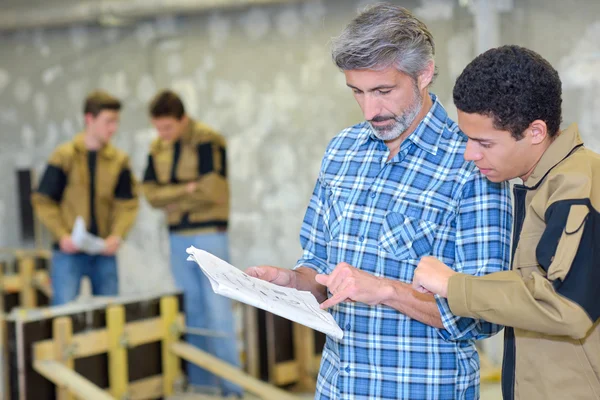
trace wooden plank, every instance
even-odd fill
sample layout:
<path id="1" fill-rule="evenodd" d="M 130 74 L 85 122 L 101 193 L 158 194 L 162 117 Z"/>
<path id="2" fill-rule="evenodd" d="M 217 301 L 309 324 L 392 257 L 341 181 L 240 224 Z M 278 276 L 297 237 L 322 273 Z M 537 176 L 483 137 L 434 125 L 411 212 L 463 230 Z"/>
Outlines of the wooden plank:
<path id="1" fill-rule="evenodd" d="M 35 272 L 33 278 L 32 282 L 32 286 L 43 293 L 49 300 L 53 296 L 51 283 L 48 271 L 41 270 Z"/>
<path id="2" fill-rule="evenodd" d="M 231 365 L 216 357 L 210 354 L 184 342 L 179 341 L 171 346 L 172 352 L 184 359 L 189 361 L 214 374 L 240 386 L 249 392 L 265 400 L 298 400 L 298 397 L 257 379 L 251 376 L 240 369 Z"/>
<path id="3" fill-rule="evenodd" d="M 304 391 L 314 390 L 316 383 L 313 374 L 314 348 L 315 347 L 314 338 L 314 332 L 309 328 L 301 324 L 293 323 L 294 348 L 295 358 L 297 362 L 298 371 L 297 376 L 298 381 L 297 386 L 297 390 Z"/>
<path id="4" fill-rule="evenodd" d="M 20 287 L 20 301 L 21 307 L 28 308 L 32 308 L 36 307 L 36 296 L 35 289 L 33 286 L 33 278 L 35 270 L 35 258 L 28 256 L 26 257 L 22 257 L 18 259 L 18 268 L 21 286 Z"/>
<path id="5" fill-rule="evenodd" d="M 9 293 L 13 293 L 20 292 L 22 287 L 22 279 L 20 275 L 16 274 L 10 275 L 4 275 L 2 282 L 2 291 Z M 31 284 L 34 286 L 38 285 L 41 286 L 45 286 L 50 285 L 50 279 L 47 271 L 42 270 L 38 271 L 34 271 Z"/>
<path id="6" fill-rule="evenodd" d="M 300 369 L 299 362 L 296 360 L 286 361 L 277 363 L 273 368 L 273 376 L 272 381 L 275 385 L 282 386 L 297 382 L 299 381 L 300 377 L 299 373 Z M 309 389 L 314 390 L 314 387 L 310 388 L 306 388 L 308 389 L 300 388 L 294 391 L 306 391 Z"/>
<path id="7" fill-rule="evenodd" d="M 71 353 L 72 351 L 72 321 L 70 317 L 62 317 L 54 320 L 53 325 L 54 355 L 54 359 L 59 363 L 60 363 L 63 369 L 74 370 L 74 360 Z M 69 388 L 59 382 L 56 386 L 56 396 L 57 400 L 73 400 L 73 396 L 69 393 Z"/>
<path id="8" fill-rule="evenodd" d="M 82 376 L 63 364 L 56 361 L 34 361 L 34 369 L 43 376 L 65 391 L 74 394 L 78 399 L 93 400 L 114 400 L 114 398 Z"/>
<path id="9" fill-rule="evenodd" d="M 322 354 L 320 355 L 315 355 L 313 358 L 313 376 L 317 376 L 319 371 L 322 358 Z"/>
<path id="10" fill-rule="evenodd" d="M 12 275 L 6 275 L 3 277 L 2 284 L 2 290 L 7 293 L 13 293 L 20 292 L 21 288 L 21 277 L 18 275 L 14 274 Z"/>
<path id="11" fill-rule="evenodd" d="M 128 376 L 128 363 L 125 330 L 125 308 L 121 305 L 114 305 L 107 308 L 106 318 L 108 342 L 109 382 L 110 392 L 113 397 L 117 399 L 121 399 L 127 394 L 129 377 Z"/>
<path id="12" fill-rule="evenodd" d="M 124 328 L 128 346 L 130 348 L 154 342 L 161 341 L 163 337 L 163 323 L 160 317 L 156 317 L 130 323 L 126 324 Z M 109 349 L 109 340 L 107 330 L 102 329 L 84 332 L 72 336 L 73 352 L 72 354 L 75 359 L 106 353 Z M 50 360 L 54 359 L 54 347 L 53 340 L 46 340 L 37 342 L 33 346 L 36 359 L 41 360 Z M 182 314 L 177 315 L 177 324 L 183 327 L 184 319 Z"/>
<path id="13" fill-rule="evenodd" d="M 245 343 L 246 365 L 246 371 L 252 376 L 256 378 L 260 378 L 260 367 L 259 344 L 258 335 L 257 312 L 256 308 L 248 305 L 244 305 L 244 327 Z"/>
<path id="14" fill-rule="evenodd" d="M 126 327 L 126 333 L 128 340 L 128 345 L 130 348 L 145 344 L 162 340 L 164 331 L 163 326 L 163 321 L 161 317 L 154 318 L 151 318 L 127 324 Z M 176 326 L 184 326 L 184 317 L 181 313 L 176 315 Z"/>
<path id="15" fill-rule="evenodd" d="M 174 391 L 175 380 L 181 376 L 180 363 L 178 357 L 171 350 L 171 345 L 177 342 L 179 338 L 179 333 L 177 327 L 178 299 L 173 296 L 160 298 L 160 311 L 162 322 L 162 361 L 163 383 L 163 392 L 165 396 L 171 396 Z"/>
<path id="16" fill-rule="evenodd" d="M 276 352 L 275 329 L 275 325 L 274 314 L 267 312 L 265 315 L 266 333 L 267 359 L 267 363 L 268 379 L 270 383 L 276 383 L 275 379 L 276 359 Z"/>
<path id="17" fill-rule="evenodd" d="M 81 358 L 106 353 L 109 347 L 108 342 L 108 335 L 106 330 L 95 330 L 88 332 L 77 334 L 72 337 L 72 354 L 73 358 Z M 55 359 L 52 350 L 54 346 L 52 339 L 37 342 L 33 345 L 34 349 L 34 353 L 37 360 L 50 360 Z"/>
<path id="18" fill-rule="evenodd" d="M 13 255 L 17 258 L 26 257 L 43 258 L 48 260 L 52 258 L 52 251 L 47 249 L 39 248 L 35 249 L 17 248 L 0 248 L 0 254 L 6 254 Z"/>
<path id="19" fill-rule="evenodd" d="M 163 378 L 161 374 L 156 376 L 134 381 L 129 383 L 129 391 L 128 400 L 143 400 L 161 398 L 163 397 Z"/>

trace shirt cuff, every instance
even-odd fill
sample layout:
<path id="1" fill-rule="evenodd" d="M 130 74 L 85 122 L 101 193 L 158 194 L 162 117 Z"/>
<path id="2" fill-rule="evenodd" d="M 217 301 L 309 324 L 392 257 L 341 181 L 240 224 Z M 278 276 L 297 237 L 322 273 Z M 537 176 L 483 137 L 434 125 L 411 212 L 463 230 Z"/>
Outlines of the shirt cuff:
<path id="1" fill-rule="evenodd" d="M 291 270 L 295 270 L 301 267 L 306 267 L 315 270 L 318 274 L 322 274 L 325 273 L 321 267 L 316 264 L 310 262 L 304 261 L 299 261 Z"/>
<path id="2" fill-rule="evenodd" d="M 467 302 L 467 292 L 466 290 L 467 278 L 470 278 L 465 274 L 456 274 L 449 278 L 447 294 L 448 304 L 453 314 L 464 317 L 471 317 Z"/>

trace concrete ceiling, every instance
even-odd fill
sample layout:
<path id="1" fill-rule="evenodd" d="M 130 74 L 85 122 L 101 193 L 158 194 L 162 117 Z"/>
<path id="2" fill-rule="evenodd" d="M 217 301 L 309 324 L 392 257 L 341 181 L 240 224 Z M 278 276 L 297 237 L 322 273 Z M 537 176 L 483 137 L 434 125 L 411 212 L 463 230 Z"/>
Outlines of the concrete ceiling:
<path id="1" fill-rule="evenodd" d="M 262 5 L 304 2 L 314 0 L 89 0 L 85 1 L 79 0 L 2 0 L 0 7 L 0 31 L 46 27 L 54 27 L 80 23 L 99 23 L 107 25 L 117 24 L 139 18 L 145 18 L 168 14 L 184 14 L 199 13 L 217 9 L 221 9 L 245 7 L 256 5 Z"/>

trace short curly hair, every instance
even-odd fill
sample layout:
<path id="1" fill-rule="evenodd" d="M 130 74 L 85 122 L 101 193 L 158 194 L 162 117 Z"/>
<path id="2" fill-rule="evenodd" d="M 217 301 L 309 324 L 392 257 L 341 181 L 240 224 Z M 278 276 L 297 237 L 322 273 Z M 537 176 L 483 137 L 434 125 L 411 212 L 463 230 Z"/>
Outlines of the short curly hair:
<path id="1" fill-rule="evenodd" d="M 539 119 L 546 123 L 549 136 L 553 137 L 559 132 L 561 121 L 562 90 L 559 75 L 549 62 L 532 50 L 514 45 L 493 48 L 478 56 L 468 65 L 457 79 L 453 92 L 454 103 L 459 110 L 466 113 L 474 113 L 493 118 L 493 124 L 496 129 L 509 131 L 516 140 L 522 139 L 524 132 L 533 121 Z"/>

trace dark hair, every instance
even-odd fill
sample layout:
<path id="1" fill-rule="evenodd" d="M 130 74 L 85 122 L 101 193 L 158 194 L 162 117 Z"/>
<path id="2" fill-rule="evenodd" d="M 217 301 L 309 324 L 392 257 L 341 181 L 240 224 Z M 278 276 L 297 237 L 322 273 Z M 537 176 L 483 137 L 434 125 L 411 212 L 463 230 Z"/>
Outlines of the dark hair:
<path id="1" fill-rule="evenodd" d="M 152 100 L 149 107 L 149 112 L 152 118 L 167 117 L 173 117 L 180 121 L 185 114 L 185 108 L 179 96 L 171 90 L 163 90 L 156 95 Z"/>
<path id="2" fill-rule="evenodd" d="M 454 87 L 453 96 L 456 107 L 462 112 L 481 114 L 492 118 L 495 129 L 509 131 L 516 140 L 522 139 L 524 132 L 533 121 L 539 119 L 546 123 L 549 136 L 553 137 L 559 132 L 561 121 L 562 88 L 558 73 L 546 60 L 534 51 L 513 45 L 491 49 L 476 57 L 464 70 L 458 78 Z"/>
<path id="3" fill-rule="evenodd" d="M 100 90 L 97 90 L 90 93 L 86 98 L 84 105 L 84 115 L 90 113 L 96 118 L 101 111 L 106 110 L 120 111 L 121 107 L 121 102 L 116 98 L 104 91 Z"/>

